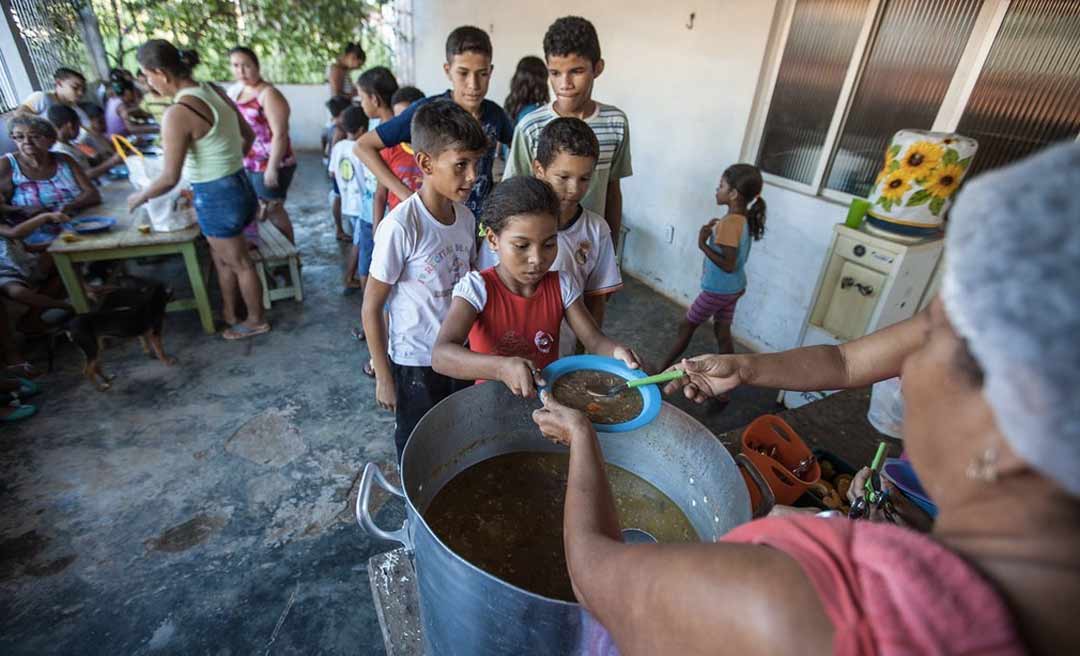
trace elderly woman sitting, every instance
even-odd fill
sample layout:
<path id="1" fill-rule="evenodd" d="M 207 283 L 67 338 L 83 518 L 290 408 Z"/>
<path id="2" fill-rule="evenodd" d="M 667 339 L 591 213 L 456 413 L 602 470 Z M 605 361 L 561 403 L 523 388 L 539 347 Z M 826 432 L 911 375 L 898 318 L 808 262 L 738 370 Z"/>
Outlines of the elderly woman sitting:
<path id="1" fill-rule="evenodd" d="M 47 120 L 34 116 L 17 115 L 8 122 L 9 135 L 17 147 L 16 152 L 7 154 L 0 158 L 0 209 L 7 224 L 13 227 L 39 214 L 50 212 L 59 212 L 70 216 L 78 210 L 101 202 L 100 194 L 86 174 L 70 156 L 50 151 L 56 140 L 56 130 Z M 60 225 L 47 221 L 22 239 L 31 250 L 44 250 L 60 232 Z"/>
<path id="2" fill-rule="evenodd" d="M 902 364 L 907 453 L 940 510 L 930 535 L 889 524 L 794 515 L 757 520 L 734 529 L 719 544 L 631 545 L 623 544 L 597 438 L 584 416 L 549 399 L 533 418 L 547 436 L 569 445 L 571 457 L 564 521 L 567 562 L 577 598 L 605 626 L 623 654 L 787 653 L 814 654 L 1080 654 L 1080 496 L 1080 419 L 1077 388 L 1080 378 L 1080 246 L 1075 189 L 1080 188 L 1080 145 L 1069 143 L 971 181 L 957 199 L 947 239 L 947 270 L 941 297 L 932 304 L 925 340 Z M 687 384 L 706 391 L 715 384 L 696 373 Z"/>

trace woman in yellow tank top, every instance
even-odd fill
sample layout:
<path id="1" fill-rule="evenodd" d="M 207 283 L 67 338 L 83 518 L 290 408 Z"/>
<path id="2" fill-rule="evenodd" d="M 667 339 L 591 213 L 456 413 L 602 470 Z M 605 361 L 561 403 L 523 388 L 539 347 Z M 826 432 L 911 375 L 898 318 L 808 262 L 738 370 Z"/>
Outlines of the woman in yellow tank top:
<path id="1" fill-rule="evenodd" d="M 151 87 L 160 94 L 174 97 L 175 103 L 164 112 L 161 132 L 164 155 L 163 172 L 151 185 L 130 197 L 128 204 L 131 211 L 148 200 L 164 194 L 184 178 L 191 182 L 199 224 L 210 245 L 222 292 L 224 318 L 229 327 L 223 334 L 227 340 L 241 339 L 268 332 L 271 328 L 264 316 L 262 305 L 262 288 L 250 258 L 242 229 L 256 217 L 257 199 L 243 168 L 243 157 L 254 141 L 254 133 L 222 90 L 209 83 L 196 81 L 191 72 L 200 60 L 195 51 L 179 50 L 166 40 L 151 40 L 140 47 L 137 57 Z M 238 304 L 242 296 L 247 316 L 241 321 Z"/>

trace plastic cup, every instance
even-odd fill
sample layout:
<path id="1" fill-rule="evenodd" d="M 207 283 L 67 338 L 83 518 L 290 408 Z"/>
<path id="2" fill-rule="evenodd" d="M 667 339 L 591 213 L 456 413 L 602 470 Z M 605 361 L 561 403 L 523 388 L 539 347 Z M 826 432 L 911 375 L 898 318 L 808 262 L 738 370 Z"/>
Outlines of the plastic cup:
<path id="1" fill-rule="evenodd" d="M 851 202 L 847 216 L 845 221 L 845 225 L 854 229 L 858 229 L 862 224 L 871 204 L 868 200 L 861 198 L 854 198 Z"/>

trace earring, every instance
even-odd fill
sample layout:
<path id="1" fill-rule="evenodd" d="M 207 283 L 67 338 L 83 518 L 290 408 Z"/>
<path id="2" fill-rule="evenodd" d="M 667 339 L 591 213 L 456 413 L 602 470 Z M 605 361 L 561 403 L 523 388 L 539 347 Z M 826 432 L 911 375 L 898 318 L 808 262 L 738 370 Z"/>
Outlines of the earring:
<path id="1" fill-rule="evenodd" d="M 966 470 L 966 477 L 970 480 L 974 480 L 991 483 L 997 480 L 997 465 L 998 455 L 996 447 L 989 447 L 981 454 L 976 457 L 968 466 Z"/>

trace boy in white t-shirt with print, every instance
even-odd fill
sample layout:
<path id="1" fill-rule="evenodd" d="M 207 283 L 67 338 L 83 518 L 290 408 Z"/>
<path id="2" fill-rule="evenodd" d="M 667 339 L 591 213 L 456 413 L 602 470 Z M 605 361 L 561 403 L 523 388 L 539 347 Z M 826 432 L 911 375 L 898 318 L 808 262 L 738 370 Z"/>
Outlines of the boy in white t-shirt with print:
<path id="1" fill-rule="evenodd" d="M 395 443 L 399 461 L 408 438 L 420 418 L 442 399 L 472 383 L 440 375 L 431 368 L 431 355 L 439 329 L 450 307 L 454 285 L 472 268 L 476 253 L 476 219 L 465 204 L 477 179 L 477 165 L 489 145 L 481 124 L 465 110 L 450 101 L 434 101 L 417 108 L 411 123 L 412 146 L 424 180 L 420 190 L 403 201 L 379 223 L 362 313 L 365 334 L 376 374 L 376 399 L 380 407 L 396 411 Z M 389 329 L 383 323 L 383 306 L 388 307 Z"/>
<path id="2" fill-rule="evenodd" d="M 368 118 L 360 107 L 354 106 L 343 111 L 338 122 L 347 136 L 332 146 L 328 169 L 334 177 L 340 198 L 342 222 L 348 222 L 352 227 L 352 248 L 344 278 L 345 289 L 362 289 L 366 283 L 371 261 L 373 241 L 370 204 L 366 209 L 365 222 L 365 186 L 364 167 L 352 151 L 355 141 L 368 130 Z"/>

